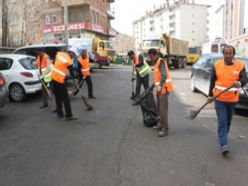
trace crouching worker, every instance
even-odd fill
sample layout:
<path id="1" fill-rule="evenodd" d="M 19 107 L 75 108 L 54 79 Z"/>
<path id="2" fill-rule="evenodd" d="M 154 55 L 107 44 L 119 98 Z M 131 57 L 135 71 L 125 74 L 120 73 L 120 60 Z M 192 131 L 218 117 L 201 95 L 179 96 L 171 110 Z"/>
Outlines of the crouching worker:
<path id="1" fill-rule="evenodd" d="M 133 74 L 136 74 L 136 86 L 135 99 L 134 97 L 135 103 L 132 104 L 134 105 L 138 105 L 140 96 L 141 88 L 142 83 L 143 85 L 145 90 L 149 88 L 149 74 L 151 71 L 151 69 L 147 63 L 145 62 L 143 57 L 142 54 L 140 54 L 137 56 L 132 50 L 128 52 L 128 56 L 132 61 L 133 68 L 132 71 Z"/>
<path id="2" fill-rule="evenodd" d="M 51 76 L 52 78 L 52 82 L 56 99 L 56 103 L 57 111 L 58 118 L 62 118 L 64 117 L 64 113 L 62 107 L 62 103 L 63 103 L 65 111 L 66 120 L 73 120 L 78 119 L 72 115 L 70 100 L 65 82 L 65 77 L 68 70 L 70 71 L 72 77 L 74 77 L 73 68 L 73 62 L 72 60 L 75 55 L 74 51 L 69 49 L 68 53 L 64 52 L 58 52 L 56 55 L 54 65 Z"/>

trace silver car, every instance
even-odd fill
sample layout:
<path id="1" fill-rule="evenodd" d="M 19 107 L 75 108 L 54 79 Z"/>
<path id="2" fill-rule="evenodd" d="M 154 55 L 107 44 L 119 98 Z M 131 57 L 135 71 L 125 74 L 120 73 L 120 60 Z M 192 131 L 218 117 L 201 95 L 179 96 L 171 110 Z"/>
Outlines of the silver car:
<path id="1" fill-rule="evenodd" d="M 7 103 L 8 99 L 8 90 L 5 77 L 4 77 L 2 73 L 0 73 L 0 107 L 2 107 Z"/>

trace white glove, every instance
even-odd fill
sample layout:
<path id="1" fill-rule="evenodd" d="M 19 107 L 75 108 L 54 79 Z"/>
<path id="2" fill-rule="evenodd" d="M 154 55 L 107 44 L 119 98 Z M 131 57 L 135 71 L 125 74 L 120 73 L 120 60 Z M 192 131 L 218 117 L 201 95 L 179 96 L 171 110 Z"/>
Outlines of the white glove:
<path id="1" fill-rule="evenodd" d="M 162 87 L 159 85 L 157 87 L 157 92 L 161 92 Z"/>

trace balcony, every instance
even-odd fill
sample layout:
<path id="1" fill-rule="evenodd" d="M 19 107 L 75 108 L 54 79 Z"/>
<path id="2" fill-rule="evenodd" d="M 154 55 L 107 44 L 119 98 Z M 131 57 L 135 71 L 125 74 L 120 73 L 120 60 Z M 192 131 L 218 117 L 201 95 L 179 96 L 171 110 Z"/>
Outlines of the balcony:
<path id="1" fill-rule="evenodd" d="M 109 10 L 107 10 L 107 15 L 108 19 L 115 19 L 114 13 Z"/>

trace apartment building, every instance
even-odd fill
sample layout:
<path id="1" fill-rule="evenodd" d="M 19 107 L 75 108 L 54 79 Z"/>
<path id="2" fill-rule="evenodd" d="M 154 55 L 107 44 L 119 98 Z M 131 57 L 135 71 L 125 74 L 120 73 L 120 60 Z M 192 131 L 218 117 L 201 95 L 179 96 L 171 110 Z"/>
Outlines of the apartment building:
<path id="1" fill-rule="evenodd" d="M 146 15 L 137 20 L 133 22 L 133 27 L 135 42 L 135 48 L 138 49 L 142 46 L 144 39 L 152 37 L 159 37 L 163 33 L 170 33 L 171 36 L 181 39 L 189 41 L 189 46 L 200 46 L 208 40 L 207 31 L 208 33 L 207 23 L 208 25 L 208 5 L 203 5 L 197 4 L 182 1 L 171 5 L 162 5 L 158 8 L 153 11 L 147 12 Z"/>
<path id="2" fill-rule="evenodd" d="M 245 9 L 246 5 L 245 0 L 226 0 L 225 6 L 224 23 L 224 38 L 227 40 L 236 37 L 245 33 L 245 26 L 244 28 L 245 20 Z"/>
<path id="3" fill-rule="evenodd" d="M 31 0 L 25 1 L 9 0 L 9 18 L 9 29 L 8 38 L 10 46 L 19 46 L 31 43 L 50 42 L 64 42 L 64 0 Z M 115 37 L 116 33 L 111 26 L 111 22 L 114 18 L 114 14 L 111 10 L 111 3 L 115 2 L 115 0 L 67 0 L 68 10 L 68 23 L 69 37 L 92 37 L 97 36 L 103 39 L 107 39 Z"/>
<path id="4" fill-rule="evenodd" d="M 108 39 L 115 36 L 115 31 L 111 27 L 110 23 L 114 16 L 110 9 L 110 3 L 114 2 L 114 0 L 68 0 L 68 23 L 69 37 L 92 37 L 97 36 L 104 39 Z M 44 1 L 42 13 L 43 27 L 43 35 L 44 41 L 48 42 L 59 41 L 63 41 L 64 36 L 63 9 L 63 0 L 52 1 L 46 0 Z"/>

